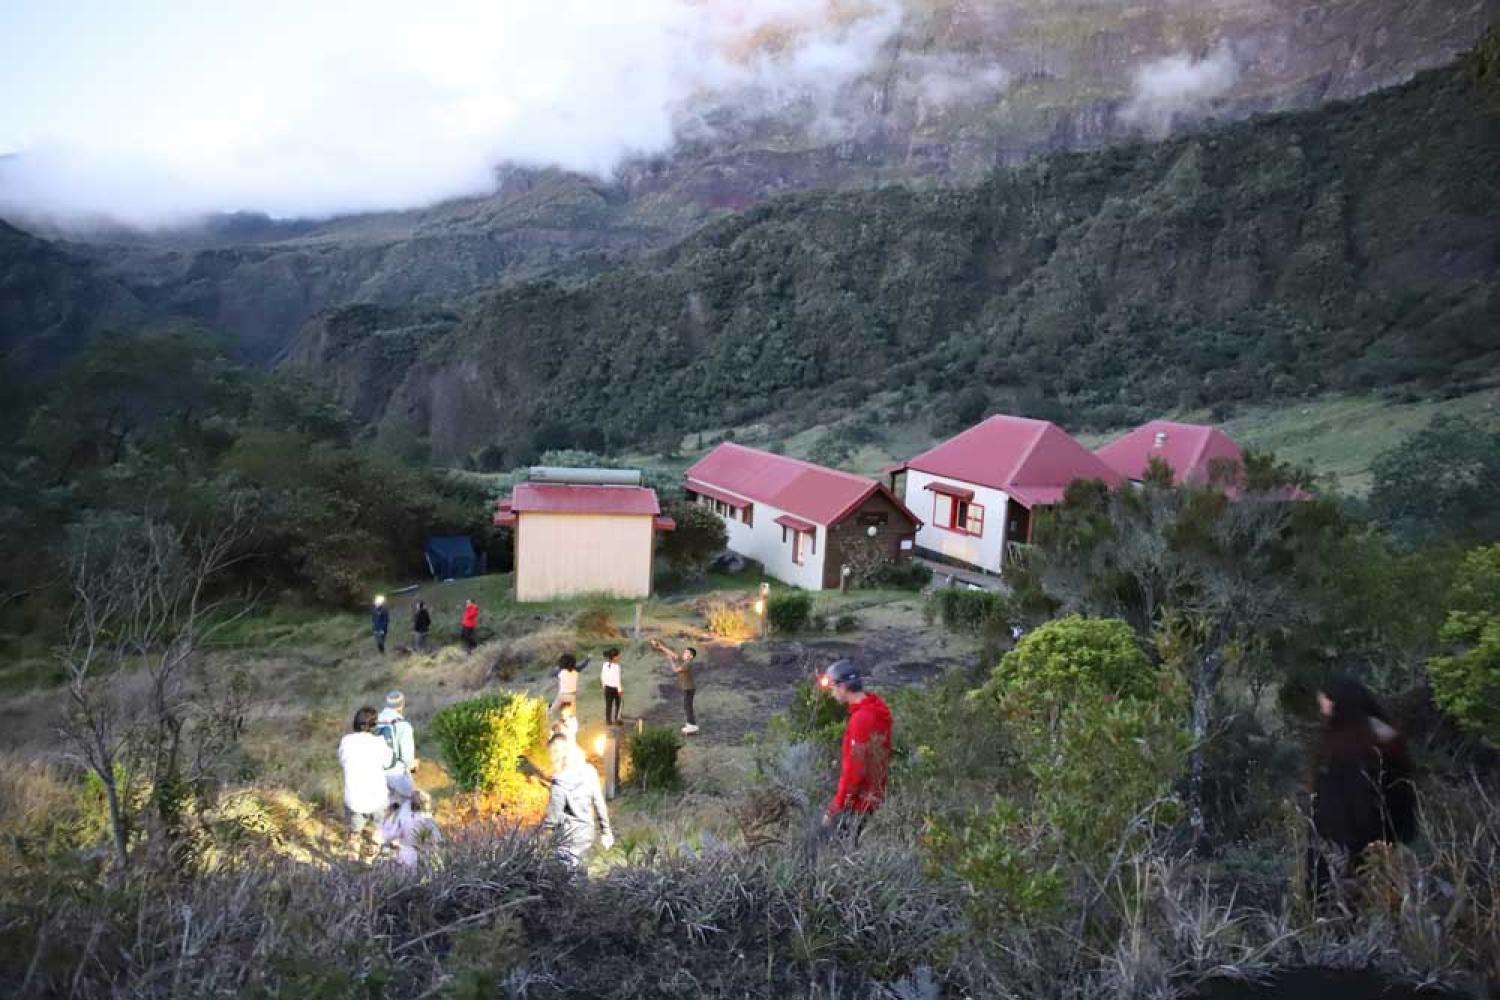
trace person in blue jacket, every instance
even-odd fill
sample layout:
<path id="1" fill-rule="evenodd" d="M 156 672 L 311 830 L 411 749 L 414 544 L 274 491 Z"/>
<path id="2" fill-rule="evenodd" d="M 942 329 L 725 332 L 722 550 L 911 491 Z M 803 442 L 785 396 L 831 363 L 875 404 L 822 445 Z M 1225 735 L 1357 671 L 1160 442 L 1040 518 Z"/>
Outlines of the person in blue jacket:
<path id="1" fill-rule="evenodd" d="M 384 655 L 387 635 L 389 630 L 390 618 L 384 595 L 378 595 L 374 598 L 372 613 L 372 629 L 377 649 L 380 653 Z"/>

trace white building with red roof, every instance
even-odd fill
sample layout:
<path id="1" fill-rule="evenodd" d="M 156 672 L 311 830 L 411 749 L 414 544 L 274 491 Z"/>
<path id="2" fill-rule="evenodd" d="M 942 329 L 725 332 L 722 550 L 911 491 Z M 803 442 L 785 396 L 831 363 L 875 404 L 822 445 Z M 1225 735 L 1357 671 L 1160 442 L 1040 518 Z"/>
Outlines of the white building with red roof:
<path id="1" fill-rule="evenodd" d="M 604 594 L 628 599 L 651 595 L 655 532 L 674 528 L 671 518 L 663 517 L 655 490 L 635 485 L 580 482 L 526 482 L 515 485 L 510 497 L 500 501 L 493 523 L 514 529 L 516 601 L 541 601 L 591 594 Z M 581 478 L 610 475 L 602 470 L 547 470 Z"/>
<path id="2" fill-rule="evenodd" d="M 1060 428 L 1046 421 L 997 414 L 899 465 L 885 469 L 894 478 L 904 473 L 904 504 L 926 520 L 915 539 L 917 549 L 990 572 L 1001 572 L 1009 543 L 1029 544 L 1034 509 L 1060 502 L 1070 482 L 1095 479 L 1117 486 L 1122 477 Z"/>
<path id="3" fill-rule="evenodd" d="M 1239 446 L 1223 432 L 1212 426 L 1154 420 L 1135 429 L 1113 442 L 1097 450 L 1098 457 L 1124 479 L 1137 483 L 1143 482 L 1152 459 L 1159 459 L 1171 470 L 1173 484 L 1205 485 L 1217 476 L 1227 482 L 1237 481 L 1243 469 L 1243 455 Z M 1232 478 L 1224 480 L 1226 472 Z"/>
<path id="4" fill-rule="evenodd" d="M 875 480 L 728 442 L 720 444 L 686 471 L 684 484 L 688 499 L 714 510 L 725 522 L 729 550 L 762 563 L 769 575 L 804 589 L 817 590 L 840 586 L 843 566 L 859 567 L 885 559 L 898 560 L 909 556 L 921 522 L 889 488 Z"/>

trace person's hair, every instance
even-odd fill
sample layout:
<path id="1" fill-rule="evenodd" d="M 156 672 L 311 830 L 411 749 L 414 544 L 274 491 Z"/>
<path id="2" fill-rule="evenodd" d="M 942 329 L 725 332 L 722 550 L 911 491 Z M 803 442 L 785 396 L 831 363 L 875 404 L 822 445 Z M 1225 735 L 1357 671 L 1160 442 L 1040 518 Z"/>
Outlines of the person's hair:
<path id="1" fill-rule="evenodd" d="M 1390 719 L 1384 708 L 1368 687 L 1355 678 L 1346 674 L 1336 674 L 1326 679 L 1318 688 L 1333 704 L 1333 711 L 1327 722 L 1330 729 L 1343 730 L 1358 726 L 1368 727 L 1368 719 L 1377 719 L 1389 725 Z"/>
<path id="2" fill-rule="evenodd" d="M 569 653 L 564 653 L 559 656 L 558 661 L 558 665 L 560 669 L 577 670 L 577 661 L 575 656 Z"/>
<path id="3" fill-rule="evenodd" d="M 684 649 L 684 654 L 689 656 L 694 659 L 697 659 L 698 652 L 695 647 L 689 646 Z"/>
<path id="4" fill-rule="evenodd" d="M 415 789 L 411 798 L 412 807 L 413 811 L 423 812 L 427 812 L 431 811 L 432 801 L 431 795 L 426 791 L 422 789 Z"/>
<path id="5" fill-rule="evenodd" d="M 620 656 L 620 650 L 614 646 L 605 650 L 603 655 L 608 660 L 614 659 Z"/>
<path id="6" fill-rule="evenodd" d="M 574 705 L 564 703 L 559 709 L 559 716 L 564 718 L 574 716 L 576 716 L 576 709 Z"/>
<path id="7" fill-rule="evenodd" d="M 425 602 L 420 600 L 416 601 L 416 607 L 420 609 L 426 607 Z"/>
<path id="8" fill-rule="evenodd" d="M 374 707 L 364 706 L 357 710 L 353 718 L 352 727 L 352 732 L 373 732 L 376 727 L 379 713 Z"/>
<path id="9" fill-rule="evenodd" d="M 565 735 L 559 732 L 552 735 L 547 744 L 548 753 L 554 767 L 560 767 L 567 763 L 569 746 L 570 742 Z"/>

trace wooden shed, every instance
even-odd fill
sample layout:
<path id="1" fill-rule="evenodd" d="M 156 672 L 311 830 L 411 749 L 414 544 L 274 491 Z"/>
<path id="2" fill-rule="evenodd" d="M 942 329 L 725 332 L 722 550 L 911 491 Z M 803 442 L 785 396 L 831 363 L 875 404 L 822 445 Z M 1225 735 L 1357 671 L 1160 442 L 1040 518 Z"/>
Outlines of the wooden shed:
<path id="1" fill-rule="evenodd" d="M 641 486 L 530 482 L 517 485 L 509 498 L 501 501 L 494 520 L 497 525 L 513 527 L 514 537 L 516 601 L 541 601 L 598 593 L 625 598 L 644 598 L 651 594 L 655 532 L 675 527 L 670 518 L 663 517 L 655 491 Z"/>

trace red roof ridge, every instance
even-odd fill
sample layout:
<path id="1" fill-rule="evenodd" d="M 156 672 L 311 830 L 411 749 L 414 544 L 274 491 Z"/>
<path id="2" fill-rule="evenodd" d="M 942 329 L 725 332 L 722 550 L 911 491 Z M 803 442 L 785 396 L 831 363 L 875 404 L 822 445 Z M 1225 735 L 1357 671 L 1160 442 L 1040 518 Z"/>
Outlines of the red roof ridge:
<path id="1" fill-rule="evenodd" d="M 1024 451 L 1009 475 L 1009 481 L 1013 483 L 1019 483 L 1021 473 L 1043 439 L 1047 434 L 1048 430 L 1056 426 L 1050 422 L 1038 421 L 1041 425 L 1037 430 L 1036 434 Z M 1025 420 L 1031 418 L 1015 418 Z"/>

